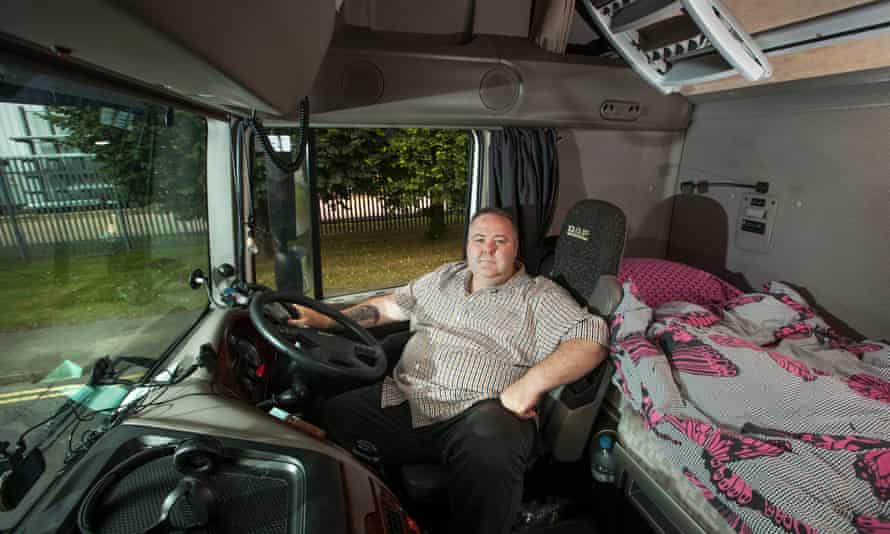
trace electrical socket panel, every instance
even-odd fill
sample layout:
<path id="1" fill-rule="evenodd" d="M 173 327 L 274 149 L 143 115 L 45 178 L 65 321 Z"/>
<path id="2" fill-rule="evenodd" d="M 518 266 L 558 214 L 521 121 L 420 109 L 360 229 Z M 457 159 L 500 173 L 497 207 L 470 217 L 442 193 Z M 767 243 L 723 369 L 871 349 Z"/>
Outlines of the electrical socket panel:
<path id="1" fill-rule="evenodd" d="M 748 194 L 743 197 L 736 225 L 735 240 L 735 246 L 741 249 L 754 252 L 765 253 L 769 252 L 774 227 L 776 220 L 778 203 L 775 197 L 766 195 L 754 194 Z"/>

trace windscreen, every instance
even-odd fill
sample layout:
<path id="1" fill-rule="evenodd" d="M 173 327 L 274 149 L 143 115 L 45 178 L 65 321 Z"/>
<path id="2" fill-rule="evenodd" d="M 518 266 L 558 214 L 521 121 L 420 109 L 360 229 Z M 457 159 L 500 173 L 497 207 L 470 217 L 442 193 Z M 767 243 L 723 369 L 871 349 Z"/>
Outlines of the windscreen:
<path id="1" fill-rule="evenodd" d="M 0 292 L 5 310 L 0 316 L 0 440 L 9 443 L 0 471 L 9 469 L 15 454 L 26 455 L 39 448 L 47 459 L 45 473 L 21 501 L 0 515 L 0 530 L 6 530 L 51 483 L 54 475 L 87 448 L 97 435 L 95 431 L 128 391 L 128 382 L 138 381 L 195 322 L 207 305 L 206 293 L 188 288 L 189 272 L 209 265 L 206 193 L 206 122 L 201 116 L 33 72 L 8 64 L 0 64 Z M 85 387 L 97 366 L 121 385 Z"/>

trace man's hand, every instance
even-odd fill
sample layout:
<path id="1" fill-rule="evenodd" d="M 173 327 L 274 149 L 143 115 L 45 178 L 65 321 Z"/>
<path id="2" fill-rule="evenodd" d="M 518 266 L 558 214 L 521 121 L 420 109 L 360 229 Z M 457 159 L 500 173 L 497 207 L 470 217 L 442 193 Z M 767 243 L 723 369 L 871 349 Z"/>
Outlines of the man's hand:
<path id="1" fill-rule="evenodd" d="M 520 418 L 527 419 L 537 415 L 536 407 L 546 393 L 557 386 L 575 381 L 597 366 L 606 357 L 607 352 L 604 346 L 592 341 L 578 339 L 562 342 L 551 355 L 531 368 L 528 372 L 502 392 L 500 398 L 502 405 Z"/>
<path id="2" fill-rule="evenodd" d="M 335 325 L 335 321 L 331 318 L 307 307 L 295 304 L 289 305 L 299 313 L 299 319 L 288 319 L 287 323 L 291 326 L 302 327 L 310 327 L 322 329 L 326 329 Z"/>
<path id="3" fill-rule="evenodd" d="M 500 396 L 501 404 L 509 411 L 521 419 L 528 419 L 537 416 L 537 412 L 536 408 L 543 394 L 532 389 L 527 382 L 521 379 L 512 384 L 503 391 Z"/>

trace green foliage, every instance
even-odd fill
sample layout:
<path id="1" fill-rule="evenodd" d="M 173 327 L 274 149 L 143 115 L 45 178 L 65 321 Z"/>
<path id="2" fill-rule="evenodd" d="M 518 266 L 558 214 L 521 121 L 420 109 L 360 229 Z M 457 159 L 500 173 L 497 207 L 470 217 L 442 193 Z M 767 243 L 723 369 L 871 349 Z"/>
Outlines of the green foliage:
<path id="1" fill-rule="evenodd" d="M 121 201 L 131 207 L 154 205 L 174 211 L 181 218 L 194 218 L 206 214 L 206 150 L 204 120 L 184 112 L 177 113 L 172 127 L 163 127 L 159 109 L 129 113 L 109 108 L 87 108 L 59 107 L 46 114 L 47 120 L 69 133 L 65 143 L 85 153 L 94 154 L 103 167 L 106 180 L 114 185 Z M 444 228 L 443 215 L 445 206 L 455 208 L 463 206 L 467 183 L 467 159 L 468 133 L 459 130 L 433 129 L 330 128 L 316 130 L 316 164 L 319 196 L 323 202 L 344 202 L 357 193 L 379 196 L 390 209 L 419 204 L 425 196 L 432 201 L 430 237 L 438 237 Z M 255 193 L 258 204 L 264 200 L 262 163 L 258 162 L 255 172 Z"/>
<path id="2" fill-rule="evenodd" d="M 315 129 L 315 133 L 317 186 L 320 198 L 327 203 L 348 200 L 352 194 L 377 194 L 381 176 L 390 166 L 391 155 L 388 150 L 387 130 L 378 129 L 335 128 Z"/>
<path id="3" fill-rule="evenodd" d="M 319 193 L 323 201 L 334 202 L 348 199 L 351 194 L 371 194 L 383 198 L 386 205 L 391 208 L 418 204 L 423 197 L 429 197 L 434 205 L 463 206 L 467 184 L 467 159 L 468 133 L 459 130 L 407 128 L 403 129 L 343 129 L 316 129 L 317 172 Z"/>
<path id="4" fill-rule="evenodd" d="M 203 118 L 184 112 L 176 112 L 172 126 L 164 127 L 160 110 L 153 109 L 126 112 L 110 108 L 82 107 L 58 107 L 51 110 L 43 116 L 54 125 L 67 133 L 65 144 L 87 154 L 94 154 L 103 169 L 103 180 L 114 185 L 119 200 L 127 207 L 155 206 L 172 211 L 183 220 L 206 216 L 206 128 Z"/>

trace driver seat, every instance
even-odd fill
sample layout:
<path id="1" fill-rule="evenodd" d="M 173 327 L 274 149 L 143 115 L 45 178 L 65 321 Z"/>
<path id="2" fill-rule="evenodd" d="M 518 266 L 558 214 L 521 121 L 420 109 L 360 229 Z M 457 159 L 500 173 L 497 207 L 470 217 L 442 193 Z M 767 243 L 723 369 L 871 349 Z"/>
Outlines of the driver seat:
<path id="1" fill-rule="evenodd" d="M 543 260 L 540 271 L 568 290 L 579 303 L 593 313 L 606 318 L 612 314 L 623 296 L 617 276 L 626 238 L 626 221 L 624 213 L 617 206 L 601 200 L 588 199 L 577 202 L 567 214 L 556 242 L 554 252 Z M 575 382 L 552 390 L 539 408 L 541 445 L 535 457 L 548 453 L 560 462 L 572 462 L 580 459 L 586 447 L 590 433 L 614 370 L 614 364 L 607 358 L 589 374 Z M 432 502 L 447 490 L 447 469 L 441 464 L 404 465 L 401 469 L 402 484 L 410 499 L 421 502 Z"/>

